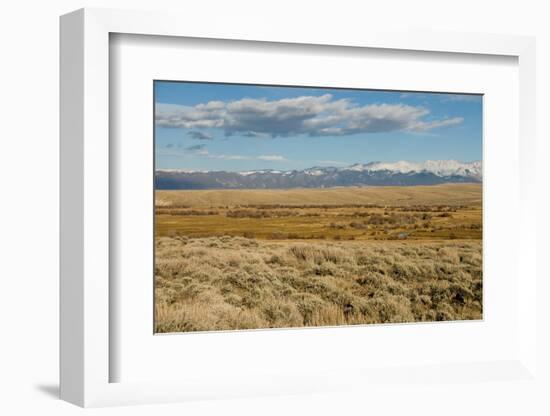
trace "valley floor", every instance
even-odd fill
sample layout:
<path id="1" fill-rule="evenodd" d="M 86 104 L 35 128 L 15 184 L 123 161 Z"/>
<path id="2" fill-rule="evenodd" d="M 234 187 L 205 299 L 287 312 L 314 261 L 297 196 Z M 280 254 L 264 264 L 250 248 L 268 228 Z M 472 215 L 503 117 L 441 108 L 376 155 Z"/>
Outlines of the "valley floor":
<path id="1" fill-rule="evenodd" d="M 427 187 L 343 188 L 314 190 L 252 191 L 156 191 L 155 319 L 157 332 L 200 331 L 449 320 L 482 319 L 482 227 L 481 184 L 453 185 Z"/>

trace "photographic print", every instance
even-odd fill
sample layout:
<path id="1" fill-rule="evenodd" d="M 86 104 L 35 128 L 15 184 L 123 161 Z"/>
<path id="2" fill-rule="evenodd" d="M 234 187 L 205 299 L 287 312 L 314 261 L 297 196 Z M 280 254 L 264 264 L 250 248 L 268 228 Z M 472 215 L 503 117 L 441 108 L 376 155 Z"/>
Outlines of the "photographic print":
<path id="1" fill-rule="evenodd" d="M 155 210 L 155 333 L 162 333 L 448 321 L 482 319 L 482 95 L 377 90 L 187 82 L 154 81 Z"/>

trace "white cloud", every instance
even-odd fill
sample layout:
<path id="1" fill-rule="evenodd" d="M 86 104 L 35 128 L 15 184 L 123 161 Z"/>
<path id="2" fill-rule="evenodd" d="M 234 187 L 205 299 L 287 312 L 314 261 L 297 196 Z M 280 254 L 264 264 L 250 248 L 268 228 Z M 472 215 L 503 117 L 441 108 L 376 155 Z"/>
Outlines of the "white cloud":
<path id="1" fill-rule="evenodd" d="M 280 162 L 287 162 L 288 160 L 282 156 L 278 155 L 261 155 L 257 157 L 257 159 L 265 161 Z"/>
<path id="2" fill-rule="evenodd" d="M 280 155 L 268 155 L 250 156 L 235 154 L 218 154 L 209 152 L 205 144 L 198 144 L 185 147 L 179 146 L 179 150 L 174 148 L 174 145 L 164 147 L 170 150 L 166 150 L 162 149 L 156 153 L 165 156 L 191 156 L 193 155 L 211 159 L 226 160 L 259 160 L 271 162 L 288 162 L 289 160 Z"/>
<path id="3" fill-rule="evenodd" d="M 211 154 L 207 156 L 214 159 L 233 160 L 245 160 L 250 159 L 249 157 L 240 155 L 234 155 L 216 154 Z"/>
<path id="4" fill-rule="evenodd" d="M 462 117 L 455 117 L 453 118 L 449 118 L 427 122 L 420 122 L 411 129 L 410 131 L 421 132 L 429 130 L 436 128 L 455 125 L 462 123 L 463 119 Z"/>
<path id="5" fill-rule="evenodd" d="M 372 104 L 360 106 L 347 99 L 334 100 L 330 94 L 319 96 L 305 96 L 269 101 L 265 99 L 244 99 L 228 102 L 214 101 L 194 106 L 185 106 L 165 104 L 157 104 L 156 125 L 162 127 L 195 129 L 188 133 L 196 139 L 209 139 L 213 137 L 196 129 L 213 128 L 223 130 L 226 136 L 237 134 L 254 137 L 258 136 L 285 137 L 298 135 L 321 136 L 342 136 L 363 133 L 371 133 L 397 131 L 424 132 L 432 129 L 459 124 L 464 120 L 459 117 L 425 121 L 430 112 L 426 107 L 398 104 Z"/>

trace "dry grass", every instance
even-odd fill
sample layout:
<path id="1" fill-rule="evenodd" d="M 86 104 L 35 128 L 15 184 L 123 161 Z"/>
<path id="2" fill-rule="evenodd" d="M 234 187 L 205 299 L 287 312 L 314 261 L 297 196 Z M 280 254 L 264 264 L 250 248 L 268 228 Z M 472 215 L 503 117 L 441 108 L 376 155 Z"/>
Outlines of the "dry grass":
<path id="1" fill-rule="evenodd" d="M 156 332 L 168 332 L 245 329 L 426 321 L 480 319 L 482 315 L 482 225 L 481 184 L 455 184 L 425 187 L 399 187 L 268 190 L 156 191 Z"/>
<path id="2" fill-rule="evenodd" d="M 377 207 L 360 207 L 344 206 L 336 207 L 319 206 L 304 208 L 283 208 L 273 209 L 224 207 L 215 209 L 157 209 L 156 222 L 156 236 L 174 236 L 203 237 L 229 235 L 274 240 L 301 239 L 356 240 L 383 240 L 400 238 L 430 240 L 446 240 L 451 238 L 470 239 L 481 239 L 482 233 L 481 225 L 482 209 L 474 206 L 444 207 L 444 211 L 427 206 L 424 211 L 418 211 L 418 207 Z"/>
<path id="3" fill-rule="evenodd" d="M 477 319 L 482 318 L 482 272 L 481 241 L 415 243 L 405 242 L 271 242 L 235 237 L 225 236 L 207 238 L 157 237 L 156 292 L 156 332 L 167 332 L 269 328 L 401 322 Z"/>
<path id="4" fill-rule="evenodd" d="M 236 190 L 156 191 L 156 206 L 169 206 L 180 205 L 188 207 L 217 207 L 242 205 L 273 204 L 297 206 L 310 205 L 318 206 L 323 205 L 359 204 L 364 205 L 368 204 L 398 206 L 443 204 L 448 205 L 467 205 L 480 207 L 482 200 L 482 184 L 441 184 L 443 185 L 405 187 L 401 186 L 375 187 L 349 187 L 318 189 L 302 189 Z"/>
<path id="5" fill-rule="evenodd" d="M 454 184 L 426 187 L 333 188 L 329 189 L 183 191 L 156 191 L 156 236 L 174 236 L 203 237 L 229 235 L 274 240 L 318 239 L 331 240 L 372 240 L 405 239 L 437 240 L 460 239 L 482 239 L 481 184 Z"/>

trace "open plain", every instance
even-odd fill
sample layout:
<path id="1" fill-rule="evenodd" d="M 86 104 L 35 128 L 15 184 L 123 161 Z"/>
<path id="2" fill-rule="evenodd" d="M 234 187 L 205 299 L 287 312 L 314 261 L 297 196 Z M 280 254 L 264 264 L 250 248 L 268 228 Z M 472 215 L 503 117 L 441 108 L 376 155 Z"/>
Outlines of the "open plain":
<path id="1" fill-rule="evenodd" d="M 221 330 L 477 319 L 482 319 L 482 184 L 446 184 L 431 186 L 392 187 L 349 187 L 320 189 L 155 191 L 155 319 L 157 332 Z"/>

